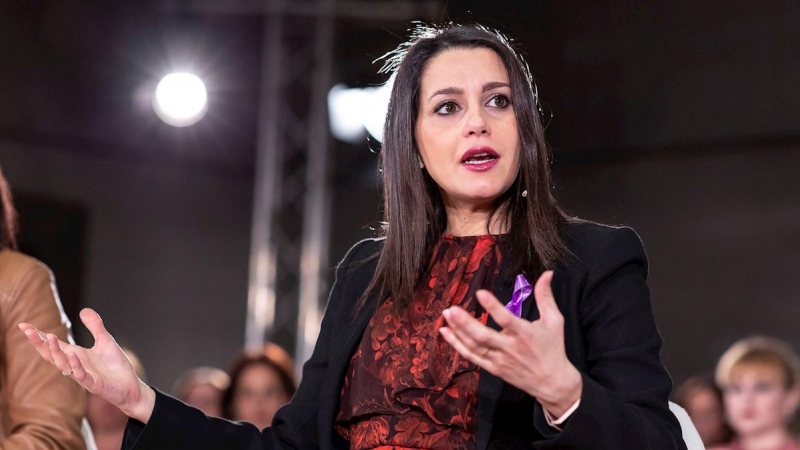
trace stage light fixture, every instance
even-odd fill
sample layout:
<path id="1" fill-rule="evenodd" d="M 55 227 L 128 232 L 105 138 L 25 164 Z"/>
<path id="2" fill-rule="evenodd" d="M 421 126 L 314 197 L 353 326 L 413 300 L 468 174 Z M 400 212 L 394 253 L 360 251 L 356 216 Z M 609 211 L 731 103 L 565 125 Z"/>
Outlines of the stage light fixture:
<path id="1" fill-rule="evenodd" d="M 188 73 L 171 73 L 163 78 L 157 85 L 153 99 L 153 108 L 160 119 L 170 125 L 177 127 L 187 127 L 193 125 L 201 120 L 208 110 L 208 101 L 206 88 L 202 80 L 195 75 Z"/>
<path id="2" fill-rule="evenodd" d="M 331 132 L 337 139 L 356 144 L 364 142 L 366 136 L 365 131 L 378 141 L 382 141 L 383 128 L 386 117 L 393 79 L 379 87 L 357 88 L 346 88 L 343 84 L 338 84 L 332 87 L 328 94 L 329 123 Z"/>

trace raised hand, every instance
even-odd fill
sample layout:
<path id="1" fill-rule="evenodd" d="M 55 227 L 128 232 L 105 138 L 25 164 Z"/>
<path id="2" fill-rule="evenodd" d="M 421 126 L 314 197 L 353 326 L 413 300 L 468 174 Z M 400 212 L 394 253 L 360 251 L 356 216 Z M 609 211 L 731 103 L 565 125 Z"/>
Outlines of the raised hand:
<path id="1" fill-rule="evenodd" d="M 80 311 L 80 318 L 95 340 L 94 346 L 89 349 L 62 341 L 52 334 L 45 334 L 26 322 L 18 325 L 43 359 L 51 363 L 66 376 L 70 376 L 88 391 L 103 398 L 121 409 L 126 415 L 146 423 L 149 419 L 155 403 L 155 392 L 137 377 L 130 361 L 104 326 L 101 318 L 94 310 L 87 308 Z"/>
<path id="2" fill-rule="evenodd" d="M 491 292 L 480 289 L 476 294 L 479 302 L 501 328 L 499 332 L 482 324 L 468 313 L 459 307 L 448 308 L 443 314 L 449 326 L 440 328 L 440 333 L 460 354 L 482 368 L 535 397 L 551 414 L 557 417 L 567 411 L 581 396 L 582 386 L 582 376 L 567 358 L 564 340 L 564 319 L 556 304 L 551 288 L 553 272 L 548 270 L 538 279 L 534 288 L 535 299 L 540 315 L 539 319 L 532 322 L 517 317 L 505 308 Z"/>

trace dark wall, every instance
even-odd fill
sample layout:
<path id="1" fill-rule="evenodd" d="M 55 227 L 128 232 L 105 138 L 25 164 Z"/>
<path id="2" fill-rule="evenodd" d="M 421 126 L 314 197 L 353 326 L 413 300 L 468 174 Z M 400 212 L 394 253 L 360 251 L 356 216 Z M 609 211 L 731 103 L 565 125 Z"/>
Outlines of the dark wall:
<path id="1" fill-rule="evenodd" d="M 634 227 L 643 240 L 650 260 L 650 281 L 656 318 L 665 344 L 662 356 L 675 380 L 680 381 L 697 372 L 712 371 L 719 355 L 736 340 L 746 335 L 757 333 L 778 336 L 800 349 L 800 337 L 797 332 L 797 318 L 800 313 L 800 277 L 795 276 L 800 268 L 800 192 L 796 171 L 800 164 L 800 145 L 782 148 L 752 148 L 733 153 L 702 154 L 646 159 L 616 163 L 583 165 L 556 163 L 557 195 L 568 210 L 583 217 L 612 224 L 624 224 Z"/>

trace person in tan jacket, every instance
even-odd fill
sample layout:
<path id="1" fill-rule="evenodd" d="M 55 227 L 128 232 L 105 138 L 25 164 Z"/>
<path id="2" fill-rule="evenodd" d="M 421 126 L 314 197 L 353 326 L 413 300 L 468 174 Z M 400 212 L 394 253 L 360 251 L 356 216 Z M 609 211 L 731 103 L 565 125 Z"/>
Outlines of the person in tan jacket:
<path id="1" fill-rule="evenodd" d="M 0 170 L 0 270 L 0 450 L 18 450 L 85 449 L 87 445 L 81 432 L 81 426 L 86 407 L 85 390 L 40 358 L 23 333 L 16 325 L 23 321 L 41 324 L 43 332 L 54 334 L 64 341 L 70 339 L 70 324 L 61 306 L 51 271 L 42 262 L 16 251 L 16 214 L 6 180 Z"/>

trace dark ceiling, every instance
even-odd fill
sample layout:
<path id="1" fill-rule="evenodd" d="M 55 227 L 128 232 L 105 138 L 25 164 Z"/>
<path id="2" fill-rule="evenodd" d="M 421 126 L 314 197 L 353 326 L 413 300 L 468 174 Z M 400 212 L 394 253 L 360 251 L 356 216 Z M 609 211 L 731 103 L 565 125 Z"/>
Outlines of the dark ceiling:
<path id="1" fill-rule="evenodd" d="M 799 3 L 788 1 L 769 2 L 770 8 L 749 2 L 713 2 L 699 6 L 685 0 L 662 5 L 631 2 L 509 1 L 451 0 L 439 8 L 439 16 L 420 19 L 476 21 L 498 28 L 515 38 L 531 64 L 549 118 L 548 138 L 556 152 L 619 154 L 620 150 L 703 146 L 706 141 L 797 138 L 800 91 L 791 82 L 800 71 Z M 254 157 L 263 19 L 255 15 L 203 14 L 177 8 L 166 9 L 157 1 L 28 0 L 0 2 L 0 80 L 4 88 L 0 96 L 0 138 L 42 146 L 52 145 L 106 157 L 187 165 L 235 176 L 251 176 Z M 376 73 L 381 64 L 372 62 L 405 39 L 408 21 L 380 22 L 346 19 L 337 21 L 335 81 L 364 86 L 384 81 Z M 210 112 L 198 125 L 177 130 L 159 121 L 149 106 L 148 93 L 161 76 L 175 69 L 192 70 L 204 79 L 209 89 Z M 337 158 L 372 158 L 366 147 L 337 143 Z"/>

